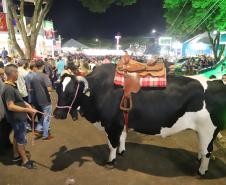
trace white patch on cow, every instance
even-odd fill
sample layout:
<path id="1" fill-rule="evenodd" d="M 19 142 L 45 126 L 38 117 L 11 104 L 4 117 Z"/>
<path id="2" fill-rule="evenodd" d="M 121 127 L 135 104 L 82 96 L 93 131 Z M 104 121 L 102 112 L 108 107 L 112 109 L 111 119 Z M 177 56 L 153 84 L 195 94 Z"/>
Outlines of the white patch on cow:
<path id="1" fill-rule="evenodd" d="M 112 162 L 115 158 L 116 160 L 116 156 L 117 148 L 113 148 L 108 138 L 108 145 L 110 150 L 110 154 L 109 157 L 108 162 Z"/>
<path id="2" fill-rule="evenodd" d="M 184 130 L 189 129 L 195 130 L 198 134 L 199 142 L 199 147 L 198 158 L 201 159 L 201 163 L 199 171 L 203 176 L 208 169 L 209 160 L 210 159 L 205 156 L 209 153 L 208 151 L 208 147 L 210 143 L 213 138 L 213 135 L 216 128 L 212 122 L 209 112 L 207 111 L 205 103 L 204 104 L 203 109 L 197 112 L 188 112 L 186 113 L 180 118 L 178 120 L 171 128 L 162 128 L 159 135 L 163 137 L 164 138 L 171 135 L 178 133 Z"/>
<path id="3" fill-rule="evenodd" d="M 93 124 L 98 130 L 103 131 L 105 130 L 103 126 L 102 127 L 101 122 L 96 122 Z"/>
<path id="4" fill-rule="evenodd" d="M 76 77 L 79 82 L 83 82 L 84 84 L 84 88 L 83 93 L 86 93 L 89 88 L 89 86 L 88 82 L 85 77 L 81 76 L 78 76 Z"/>
<path id="5" fill-rule="evenodd" d="M 210 158 L 208 158 L 205 156 L 209 153 L 208 148 L 208 147 L 210 143 L 213 138 L 214 133 L 216 129 L 216 128 L 212 122 L 210 115 L 206 108 L 206 105 L 204 105 L 204 107 L 200 112 L 197 123 L 196 130 L 198 134 L 199 142 L 199 157 L 201 157 L 201 164 L 199 170 L 199 172 L 203 175 L 205 174 L 208 169 L 209 162 Z"/>
<path id="6" fill-rule="evenodd" d="M 63 92 L 64 92 L 67 86 L 71 80 L 71 77 L 65 77 L 62 83 L 63 87 Z"/>
<path id="7" fill-rule="evenodd" d="M 161 128 L 160 134 L 159 135 L 164 138 L 165 138 L 172 135 L 180 132 L 187 129 L 191 129 L 195 130 L 195 124 L 196 114 L 198 113 L 188 112 L 186 113 L 180 118 L 178 120 L 171 128 L 166 127 Z"/>
<path id="8" fill-rule="evenodd" d="M 200 75 L 196 75 L 194 76 L 186 76 L 188 77 L 199 81 L 203 87 L 205 91 L 208 87 L 207 81 L 209 81 L 209 79 L 204 76 Z"/>
<path id="9" fill-rule="evenodd" d="M 118 151 L 120 153 L 124 151 L 125 151 L 125 145 L 127 136 L 127 132 L 126 127 L 125 125 L 124 128 L 120 137 L 120 145 Z"/>

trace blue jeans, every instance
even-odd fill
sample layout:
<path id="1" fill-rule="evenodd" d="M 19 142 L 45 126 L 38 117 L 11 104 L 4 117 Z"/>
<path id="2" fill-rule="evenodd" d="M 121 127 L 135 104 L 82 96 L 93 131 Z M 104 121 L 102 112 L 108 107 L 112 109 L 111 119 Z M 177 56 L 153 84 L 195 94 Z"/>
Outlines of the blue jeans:
<path id="1" fill-rule="evenodd" d="M 43 132 L 43 138 L 45 138 L 49 136 L 49 131 L 50 123 L 51 119 L 52 107 L 51 105 L 46 105 L 48 106 L 42 106 L 39 108 L 37 109 L 40 111 L 46 114 L 44 115 L 42 115 L 38 122 L 37 126 L 36 127 L 36 131 Z"/>

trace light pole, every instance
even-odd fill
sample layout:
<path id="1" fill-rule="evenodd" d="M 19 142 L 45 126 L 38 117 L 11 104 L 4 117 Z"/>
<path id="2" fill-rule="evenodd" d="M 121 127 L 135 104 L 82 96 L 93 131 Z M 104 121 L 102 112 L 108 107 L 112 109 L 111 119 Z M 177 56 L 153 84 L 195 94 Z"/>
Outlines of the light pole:
<path id="1" fill-rule="evenodd" d="M 120 48 L 120 39 L 122 38 L 119 32 L 115 37 L 116 41 L 116 49 L 119 50 Z"/>

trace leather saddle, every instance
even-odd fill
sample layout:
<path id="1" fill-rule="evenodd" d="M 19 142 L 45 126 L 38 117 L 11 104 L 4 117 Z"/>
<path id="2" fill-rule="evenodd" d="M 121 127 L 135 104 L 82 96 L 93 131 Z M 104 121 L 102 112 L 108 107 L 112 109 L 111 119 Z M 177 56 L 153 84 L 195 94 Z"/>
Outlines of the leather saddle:
<path id="1" fill-rule="evenodd" d="M 156 77 L 161 77 L 165 75 L 165 67 L 164 63 L 154 62 L 145 64 L 132 60 L 130 60 L 128 64 L 124 65 L 126 64 L 120 63 L 118 64 L 116 69 L 118 73 L 122 74 L 126 71 L 128 73 L 136 73 L 141 77 L 151 76 Z"/>
<path id="2" fill-rule="evenodd" d="M 120 104 L 120 109 L 125 112 L 129 112 L 132 108 L 132 100 L 131 93 L 138 93 L 141 88 L 140 83 L 140 78 L 148 76 L 157 77 L 161 77 L 165 75 L 166 71 L 164 63 L 162 63 L 154 62 L 145 64 L 132 60 L 127 61 L 129 62 L 122 61 L 118 64 L 116 68 L 116 72 L 124 75 L 124 92 L 123 97 Z"/>

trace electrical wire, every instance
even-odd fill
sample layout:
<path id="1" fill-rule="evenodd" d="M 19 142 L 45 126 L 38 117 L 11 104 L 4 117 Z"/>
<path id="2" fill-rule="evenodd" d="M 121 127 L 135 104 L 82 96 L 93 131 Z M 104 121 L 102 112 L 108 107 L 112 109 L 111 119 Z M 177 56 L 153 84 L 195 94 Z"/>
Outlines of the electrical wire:
<path id="1" fill-rule="evenodd" d="M 175 24 L 183 11 L 183 9 L 186 7 L 187 3 L 191 0 L 186 0 L 186 1 L 183 6 L 179 13 L 171 25 L 169 29 L 170 31 L 171 29 Z"/>
<path id="2" fill-rule="evenodd" d="M 194 30 L 189 33 L 185 36 L 185 41 L 188 37 L 189 39 L 189 36 L 193 34 L 205 21 L 215 12 L 223 1 L 224 1 L 226 0 L 222 0 L 221 1 L 217 6 L 215 3 L 216 7 L 213 7 L 211 10 L 214 8 L 215 8 L 212 12 L 208 12 L 201 20 L 201 22 L 200 20 L 198 24 L 195 24 L 197 25 L 193 28 Z M 220 0 L 218 0 L 217 3 L 220 1 Z"/>

